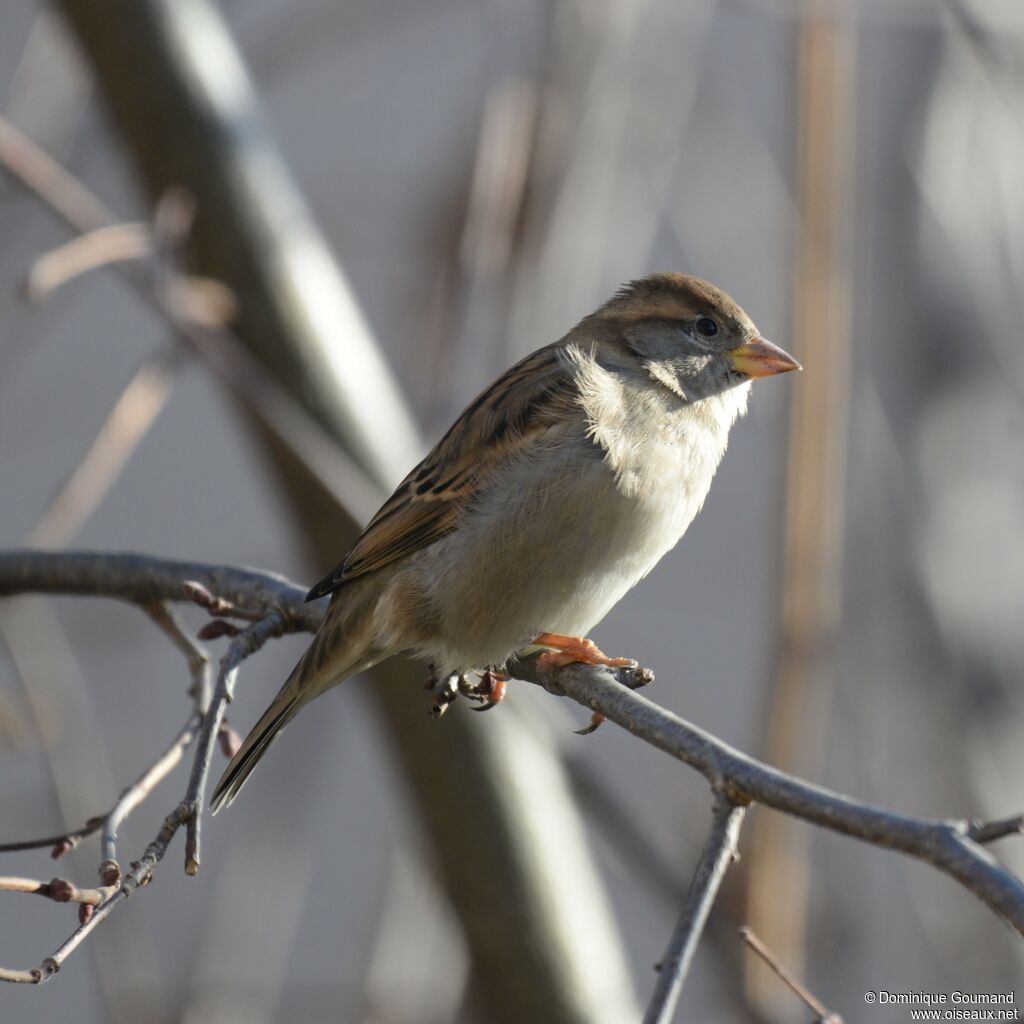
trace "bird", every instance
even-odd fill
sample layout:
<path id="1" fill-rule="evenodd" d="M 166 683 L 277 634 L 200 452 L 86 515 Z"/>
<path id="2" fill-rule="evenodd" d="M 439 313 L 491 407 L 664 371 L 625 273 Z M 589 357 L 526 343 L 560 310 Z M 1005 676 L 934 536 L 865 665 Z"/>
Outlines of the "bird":
<path id="1" fill-rule="evenodd" d="M 331 595 L 325 618 L 296 667 L 228 764 L 210 800 L 214 813 L 232 802 L 274 739 L 306 704 L 345 679 L 401 652 L 427 661 L 441 680 L 482 672 L 502 683 L 501 669 L 518 652 L 540 648 L 552 663 L 636 664 L 629 659 L 607 657 L 585 636 L 679 541 L 703 505 L 735 421 L 745 412 L 752 380 L 802 368 L 793 357 L 764 338 L 742 308 L 721 289 L 697 277 L 664 271 L 627 283 L 559 340 L 537 350 L 510 368 L 469 404 L 427 456 L 412 470 L 367 525 L 342 563 L 308 592 L 308 602 Z"/>

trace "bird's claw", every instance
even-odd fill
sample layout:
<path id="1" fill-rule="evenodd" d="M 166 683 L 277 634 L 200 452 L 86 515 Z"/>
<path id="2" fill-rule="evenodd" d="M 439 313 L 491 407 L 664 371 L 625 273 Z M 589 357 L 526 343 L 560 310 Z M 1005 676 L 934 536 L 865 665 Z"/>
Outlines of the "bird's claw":
<path id="1" fill-rule="evenodd" d="M 432 717 L 439 718 L 443 716 L 451 705 L 457 698 L 460 692 L 461 677 L 453 673 L 442 680 L 432 677 L 427 687 L 435 692 L 435 699 L 429 713 Z"/>
<path id="2" fill-rule="evenodd" d="M 578 730 L 574 730 L 574 734 L 581 736 L 586 736 L 591 734 L 597 730 L 602 723 L 606 720 L 606 716 L 599 712 L 594 712 L 591 717 L 591 721 L 589 725 Z"/>
<path id="3" fill-rule="evenodd" d="M 468 698 L 480 704 L 472 710 L 479 711 L 488 711 L 497 706 L 505 697 L 508 677 L 490 670 L 485 670 L 481 675 L 478 683 L 471 685 L 467 684 L 461 692 Z"/>
<path id="4" fill-rule="evenodd" d="M 472 709 L 476 711 L 487 711 L 497 706 L 505 698 L 508 676 L 485 669 L 476 683 L 471 683 L 468 676 L 464 674 L 452 674 L 442 681 L 432 680 L 428 687 L 436 692 L 436 698 L 430 712 L 433 717 L 441 717 L 460 694 L 478 705 Z"/>

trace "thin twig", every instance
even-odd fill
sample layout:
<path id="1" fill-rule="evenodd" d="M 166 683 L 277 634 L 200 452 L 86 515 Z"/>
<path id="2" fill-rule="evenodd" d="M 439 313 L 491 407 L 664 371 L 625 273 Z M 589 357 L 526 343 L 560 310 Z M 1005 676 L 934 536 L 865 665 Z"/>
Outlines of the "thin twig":
<path id="1" fill-rule="evenodd" d="M 241 662 L 259 650 L 269 639 L 283 635 L 289 629 L 285 615 L 276 610 L 246 629 L 233 639 L 220 663 L 212 698 L 206 712 L 186 795 L 182 806 L 186 809 L 185 872 L 190 875 L 197 875 L 200 864 L 200 822 L 205 803 L 205 790 L 214 748 L 217 743 L 226 707 L 232 698 L 235 679 Z"/>
<path id="2" fill-rule="evenodd" d="M 797 355 L 806 354 L 807 374 L 803 386 L 793 392 L 789 413 L 783 541 L 776 604 L 779 610 L 777 654 L 765 711 L 762 749 L 767 760 L 785 769 L 816 775 L 827 765 L 826 729 L 837 680 L 835 650 L 842 628 L 843 563 L 851 386 L 852 319 L 851 260 L 857 190 L 852 187 L 855 159 L 856 33 L 837 9 L 840 0 L 801 0 L 801 6 L 818 16 L 801 21 L 795 41 L 798 73 L 793 96 L 796 102 L 793 158 L 797 232 L 794 248 L 791 339 Z M 746 900 L 748 920 L 776 947 L 790 951 L 800 971 L 807 948 L 813 834 L 777 816 L 765 815 L 752 823 Z M 746 997 L 763 1015 L 772 1016 L 770 998 L 778 989 L 762 990 L 763 974 L 747 976 Z"/>
<path id="3" fill-rule="evenodd" d="M 720 794 L 715 800 L 711 825 L 701 857 L 691 883 L 684 908 L 659 967 L 658 979 L 644 1018 L 644 1024 L 667 1024 L 672 1018 L 691 963 L 709 914 L 728 867 L 735 856 L 740 829 L 746 808 L 733 802 Z"/>
<path id="4" fill-rule="evenodd" d="M 204 804 L 204 793 L 214 749 L 220 735 L 223 717 L 240 664 L 272 638 L 291 630 L 290 618 L 275 607 L 235 637 L 219 663 L 218 676 L 211 696 L 208 681 L 208 660 L 203 652 L 187 637 L 161 599 L 155 597 L 143 605 L 146 611 L 189 659 L 195 708 L 173 744 L 135 784 L 125 790 L 109 814 L 101 820 L 103 860 L 99 868 L 106 889 L 78 890 L 70 882 L 39 883 L 29 879 L 0 879 L 0 890 L 39 892 L 54 899 L 86 903 L 97 908 L 41 966 L 27 971 L 0 970 L 0 980 L 27 983 L 42 983 L 58 971 L 66 959 L 118 904 L 150 881 L 154 868 L 162 859 L 179 828 L 186 827 L 185 870 L 190 876 L 198 873 L 200 862 L 200 822 Z M 185 797 L 165 819 L 159 833 L 124 876 L 116 859 L 116 833 L 119 825 L 148 795 L 154 786 L 179 762 L 185 749 L 191 744 L 198 730 L 199 738 Z M 182 584 L 178 583 L 178 600 L 188 600 Z M 75 894 L 84 893 L 98 898 L 75 898 Z M 48 890 L 56 886 L 58 895 Z"/>
<path id="5" fill-rule="evenodd" d="M 152 252 L 151 233 L 148 225 L 140 223 L 118 223 L 81 234 L 37 258 L 26 277 L 25 289 L 30 301 L 41 302 L 66 283 L 92 270 L 118 262 L 137 261 L 147 258 Z"/>
<path id="6" fill-rule="evenodd" d="M 33 143 L 7 119 L 0 117 L 0 163 L 30 191 L 36 195 L 67 224 L 72 225 L 77 234 L 87 233 L 109 226 L 118 220 L 113 213 L 82 183 L 38 146 Z"/>
<path id="7" fill-rule="evenodd" d="M 97 908 L 91 918 L 80 926 L 59 949 L 40 966 L 37 981 L 45 981 L 56 972 L 67 958 L 99 923 L 106 919 L 117 904 L 148 883 L 156 866 L 163 858 L 175 834 L 184 825 L 186 829 L 186 874 L 195 875 L 199 867 L 199 820 L 203 807 L 203 792 L 226 703 L 230 700 L 232 687 L 238 667 L 245 658 L 259 650 L 267 640 L 286 631 L 288 622 L 280 612 L 272 611 L 262 620 L 254 624 L 235 639 L 221 660 L 212 699 L 204 717 L 191 776 L 184 800 L 166 817 L 158 835 L 149 845 L 143 855 L 123 878 L 119 888 Z"/>
<path id="8" fill-rule="evenodd" d="M 51 856 L 56 859 L 78 846 L 83 839 L 93 835 L 101 829 L 103 821 L 103 817 L 93 817 L 81 828 L 41 838 L 11 842 L 0 844 L 0 854 L 43 848 L 52 848 Z"/>
<path id="9" fill-rule="evenodd" d="M 155 601 L 143 606 L 143 610 L 165 634 L 179 651 L 185 656 L 192 681 L 188 694 L 193 697 L 197 710 L 204 711 L 209 700 L 211 691 L 210 674 L 210 660 L 208 654 L 186 634 L 176 616 L 165 601 Z"/>
<path id="10" fill-rule="evenodd" d="M 101 831 L 101 860 L 98 871 L 104 886 L 116 885 L 122 874 L 116 859 L 116 834 L 121 824 L 149 795 L 180 761 L 185 751 L 192 742 L 200 725 L 210 692 L 208 655 L 184 634 L 175 616 L 163 602 L 152 602 L 141 607 L 186 657 L 192 681 L 189 691 L 194 703 L 193 712 L 168 747 L 140 777 L 123 791 L 107 813 L 90 819 L 83 827 L 49 837 L 0 845 L 0 853 L 47 847 L 51 847 L 54 860 L 74 848 L 86 837 Z"/>
<path id="11" fill-rule="evenodd" d="M 1006 837 L 1024 835 L 1024 813 L 986 823 L 979 821 L 972 822 L 968 831 L 968 836 L 976 843 L 984 845 Z"/>
<path id="12" fill-rule="evenodd" d="M 122 880 L 120 885 L 70 937 L 49 957 L 38 967 L 25 972 L 11 972 L 28 977 L 19 980 L 26 980 L 37 984 L 47 980 L 57 972 L 67 958 L 95 928 L 107 918 L 116 906 L 150 881 L 153 870 L 163 857 L 171 841 L 183 822 L 183 805 L 179 805 L 165 820 L 157 836 L 147 847 L 140 860 L 133 863 L 129 872 Z"/>
<path id="13" fill-rule="evenodd" d="M 5 876 L 0 878 L 0 891 L 28 893 L 41 895 L 56 902 L 69 902 L 97 907 L 110 897 L 116 887 L 112 885 L 90 889 L 80 889 L 67 880 L 56 878 L 48 882 L 26 878 Z"/>
<path id="14" fill-rule="evenodd" d="M 181 240 L 191 224 L 191 209 L 179 190 L 171 190 L 157 206 L 153 227 L 138 223 L 114 224 L 82 234 L 38 259 L 29 272 L 26 288 L 30 298 L 39 302 L 72 277 L 115 262 L 148 260 L 156 304 L 175 310 L 175 325 L 198 323 L 212 327 L 222 326 L 234 312 L 235 301 L 219 283 L 185 275 L 178 270 Z M 150 355 L 138 368 L 121 393 L 88 448 L 25 542 L 30 545 L 62 547 L 102 501 L 168 402 L 176 374 L 187 350 L 176 344 Z M 12 145 L 7 133 L 0 136 L 0 156 Z M 141 272 L 132 278 L 141 288 L 146 278 Z"/>
<path id="15" fill-rule="evenodd" d="M 749 927 L 744 926 L 739 929 L 741 936 L 753 952 L 757 954 L 782 982 L 794 992 L 816 1016 L 820 1024 L 843 1024 L 843 1018 L 838 1014 L 830 1010 L 810 992 L 808 988 L 787 970 Z"/>
<path id="16" fill-rule="evenodd" d="M 133 784 L 124 790 L 111 810 L 103 819 L 101 834 L 101 860 L 98 870 L 101 881 L 107 886 L 116 886 L 121 879 L 122 873 L 116 854 L 116 838 L 118 830 L 124 821 L 150 794 L 155 787 L 175 768 L 195 738 L 203 718 L 203 712 L 197 709 L 190 714 L 185 724 L 165 751 Z"/>

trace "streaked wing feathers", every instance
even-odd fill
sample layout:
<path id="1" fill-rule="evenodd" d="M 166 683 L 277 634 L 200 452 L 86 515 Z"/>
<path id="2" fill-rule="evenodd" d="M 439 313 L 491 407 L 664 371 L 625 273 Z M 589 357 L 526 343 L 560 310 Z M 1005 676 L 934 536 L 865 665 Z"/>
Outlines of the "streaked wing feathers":
<path id="1" fill-rule="evenodd" d="M 508 370 L 467 408 L 425 459 L 410 473 L 370 522 L 341 566 L 311 589 L 306 600 L 320 598 L 355 578 L 377 570 L 436 541 L 455 530 L 474 497 L 485 488 L 496 469 L 546 435 L 571 421 L 575 413 L 581 416 L 574 379 L 558 357 L 558 345 L 540 349 Z"/>

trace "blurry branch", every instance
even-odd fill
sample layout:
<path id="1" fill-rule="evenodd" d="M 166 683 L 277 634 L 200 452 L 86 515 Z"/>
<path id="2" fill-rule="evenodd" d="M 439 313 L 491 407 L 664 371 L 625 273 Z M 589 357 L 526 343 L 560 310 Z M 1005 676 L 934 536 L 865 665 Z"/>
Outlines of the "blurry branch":
<path id="1" fill-rule="evenodd" d="M 385 494 L 402 478 L 424 450 L 412 417 L 351 290 L 269 133 L 241 55 L 215 2 L 204 0 L 57 0 L 93 72 L 124 147 L 152 204 L 172 186 L 184 186 L 196 198 L 197 216 L 186 247 L 189 270 L 225 282 L 239 301 L 234 333 L 245 355 L 264 369 L 348 457 L 332 461 L 356 469 Z M 472 727 L 464 715 L 431 737 L 407 696 L 411 669 L 394 661 L 371 672 L 376 685 L 365 691 L 384 722 L 433 847 L 435 864 L 463 926 L 473 961 L 472 994 L 482 1013 L 495 1023 L 544 1018 L 550 1024 L 611 1024 L 636 1013 L 626 958 L 559 759 L 509 715 L 487 730 Z M 258 448 L 292 507 L 298 535 L 315 565 L 333 564 L 348 548 L 382 497 L 356 508 L 355 473 L 317 472 L 304 450 L 275 439 L 261 419 L 263 398 L 238 394 L 256 429 Z M 457 766 L 461 800 L 434 783 L 438 767 L 446 763 Z M 547 843 L 577 863 L 570 877 L 549 854 Z M 525 775 L 545 780 L 538 792 L 521 784 Z M 514 957 L 496 935 L 518 937 Z"/>
<path id="2" fill-rule="evenodd" d="M 413 420 L 346 281 L 339 271 L 267 131 L 241 56 L 216 6 L 206 0 L 59 0 L 58 5 L 95 76 L 103 97 L 144 188 L 153 204 L 173 186 L 185 187 L 195 198 L 198 212 L 188 242 L 189 269 L 224 282 L 240 300 L 235 330 L 244 346 L 293 394 L 304 394 L 309 410 L 328 434 L 346 439 L 347 452 L 379 487 L 392 485 L 396 457 L 406 469 L 420 454 L 420 441 Z M 280 367 L 282 346 L 292 361 Z"/>
<path id="3" fill-rule="evenodd" d="M 829 1010 L 805 986 L 780 964 L 778 960 L 749 927 L 742 927 L 740 931 L 741 936 L 750 948 L 788 988 L 816 1014 L 816 1024 L 844 1024 L 842 1016 Z"/>
<path id="4" fill-rule="evenodd" d="M 31 191 L 62 220 L 80 234 L 85 234 L 111 226 L 115 218 L 96 196 L 21 132 L 6 118 L 0 117 L 0 162 L 6 171 Z"/>
<path id="5" fill-rule="evenodd" d="M 449 887 L 472 945 L 478 976 L 489 978 L 489 1001 L 514 1018 L 533 1015 L 536 1005 L 545 1005 L 551 1020 L 589 1020 L 603 1003 L 612 1020 L 617 1007 L 602 995 L 600 980 L 613 989 L 618 975 L 626 988 L 624 964 L 611 967 L 615 946 L 608 917 L 598 929 L 596 877 L 580 869 L 575 893 L 560 888 L 549 861 L 522 843 L 523 821 L 531 817 L 562 821 L 559 845 L 565 850 L 576 849 L 583 829 L 572 829 L 571 806 L 562 797 L 555 760 L 546 752 L 518 750 L 518 764 L 504 758 L 505 744 L 519 742 L 511 735 L 496 744 L 490 732 L 475 735 L 454 725 L 446 737 L 445 752 L 466 767 L 485 796 L 453 805 L 425 783 L 440 751 L 424 740 L 396 690 L 385 687 L 373 691 L 381 700 L 440 851 L 437 859 L 449 873 Z M 104 264 L 121 276 L 158 316 L 162 317 L 188 349 L 198 354 L 277 445 L 290 483 L 296 466 L 302 470 L 298 504 L 313 538 L 325 540 L 321 559 L 335 558 L 345 543 L 345 515 L 353 525 L 366 522 L 387 495 L 291 394 L 232 335 L 204 318 L 197 323 L 193 303 L 182 303 L 209 280 L 177 272 L 181 249 L 190 231 L 191 201 L 180 189 L 170 189 L 158 200 L 147 258 L 133 263 Z M 124 394 L 85 456 L 30 537 L 35 544 L 64 542 L 101 499 L 145 431 L 121 429 Z M 76 231 L 94 231 L 114 216 L 80 183 L 0 117 L 0 163 Z M 553 778 L 544 801 L 524 805 L 508 774 L 520 770 L 524 758 L 544 760 Z M 477 900 L 476 868 L 458 854 L 468 843 L 484 852 L 501 881 L 485 899 Z M 489 942 L 497 920 L 509 935 L 535 929 L 525 941 L 528 955 L 517 958 L 511 968 L 504 952 Z M 588 904 L 587 933 L 567 940 L 566 932 L 584 926 L 564 904 Z M 567 970 L 563 946 L 580 939 L 587 948 Z M 507 718 L 504 732 L 515 733 L 516 721 Z M 67 500 L 72 494 L 90 504 L 75 505 Z M 483 802 L 491 805 L 486 815 L 478 811 Z M 160 411 L 150 404 L 150 420 Z M 128 398 L 138 391 L 129 384 Z"/>
<path id="6" fill-rule="evenodd" d="M 557 695 L 568 696 L 699 771 L 709 781 L 716 800 L 712 826 L 648 1014 L 647 1023 L 668 1021 L 712 902 L 735 849 L 744 807 L 756 802 L 830 830 L 913 856 L 947 873 L 1024 935 L 1024 884 L 992 857 L 978 841 L 1000 838 L 1020 830 L 1020 816 L 989 823 L 915 818 L 886 811 L 803 781 L 754 760 L 645 699 L 633 689 L 651 679 L 645 669 L 610 670 L 578 664 L 552 669 L 538 666 L 536 655 L 511 663 L 510 672 Z M 81 941 L 122 900 L 148 881 L 179 827 L 187 826 L 186 871 L 193 874 L 199 865 L 198 826 L 212 751 L 240 663 L 272 636 L 315 629 L 323 615 L 323 603 L 306 605 L 303 591 L 277 576 L 233 568 L 128 555 L 18 551 L 0 553 L 0 596 L 33 593 L 112 597 L 149 609 L 161 608 L 168 602 L 193 602 L 217 617 L 201 633 L 234 636 L 221 662 L 212 699 L 200 683 L 204 655 L 173 626 L 165 631 L 190 659 L 196 713 L 202 714 L 200 738 L 185 798 L 166 818 L 162 830 L 112 893 L 54 955 L 30 971 L 0 973 L 2 979 L 37 983 L 46 980 Z M 58 843 L 85 834 L 80 830 L 57 837 Z M 251 623 L 242 630 L 227 619 Z M 53 836 L 37 844 L 52 845 Z"/>
<path id="7" fill-rule="evenodd" d="M 1009 836 L 1024 836 L 1024 815 L 1017 815 L 987 823 L 978 821 L 972 822 L 968 830 L 968 835 L 974 842 L 984 845 Z"/>
<path id="8" fill-rule="evenodd" d="M 147 243 L 139 259 L 125 262 L 95 259 L 88 268 L 80 258 L 58 249 L 41 257 L 27 275 L 26 288 L 29 295 L 41 302 L 76 272 L 102 267 L 116 272 L 150 310 L 169 326 L 177 339 L 202 360 L 228 390 L 281 446 L 356 520 L 367 521 L 387 495 L 330 437 L 298 401 L 223 327 L 230 309 L 216 282 L 176 271 L 191 224 L 191 201 L 181 189 L 168 191 L 156 205 L 155 221 L 160 230 L 146 229 Z M 118 224 L 117 219 L 90 190 L 4 118 L 0 117 L 0 165 L 82 238 L 106 231 L 130 229 L 135 225 Z M 101 494 L 101 475 L 112 481 L 109 450 L 106 464 L 94 459 L 76 469 L 74 484 L 79 493 Z M 47 523 L 44 536 L 30 538 L 32 543 L 55 543 Z M 128 443 L 121 445 L 122 461 L 132 454 Z M 51 506 L 46 519 L 59 510 Z M 160 410 L 151 405 L 151 418 Z M 73 482 L 69 479 L 60 497 Z"/>
<path id="9" fill-rule="evenodd" d="M 805 384 L 794 393 L 790 411 L 778 650 L 763 751 L 767 761 L 812 778 L 821 771 L 835 681 L 834 656 L 842 599 L 842 549 L 850 377 L 850 225 L 853 221 L 851 179 L 855 84 L 854 35 L 840 10 L 842 0 L 803 0 L 801 6 L 812 16 L 799 23 L 796 153 L 798 233 L 795 256 L 793 306 L 794 351 L 808 366 Z M 747 916 L 752 927 L 802 972 L 806 948 L 811 856 L 808 834 L 784 819 L 768 815 L 753 823 Z M 753 959 L 746 970 L 749 999 L 770 1017 L 779 989 Z"/>
<path id="10" fill-rule="evenodd" d="M 25 539 L 27 546 L 58 547 L 66 544 L 82 524 L 98 507 L 169 400 L 180 359 L 180 349 L 164 347 L 141 362 L 116 400 L 87 449 Z"/>
<path id="11" fill-rule="evenodd" d="M 150 232 L 147 224 L 127 223 L 107 226 L 82 234 L 39 258 L 31 269 L 26 281 L 26 292 L 33 302 L 41 301 L 67 282 L 89 271 L 115 263 L 141 260 L 149 256 L 152 250 Z"/>
<path id="12" fill-rule="evenodd" d="M 898 4 L 888 0 L 832 0 L 836 9 L 853 24 L 870 28 L 883 27 L 942 28 L 948 20 L 947 13 L 950 8 L 955 14 L 958 0 L 937 3 L 932 0 L 902 0 Z M 798 23 L 812 20 L 820 14 L 813 3 L 808 4 L 800 0 L 738 0 L 740 5 L 760 14 Z M 999 26 L 1012 27 L 1020 23 L 1014 0 L 1006 0 L 1002 3 L 994 2 L 986 5 L 986 14 Z"/>

